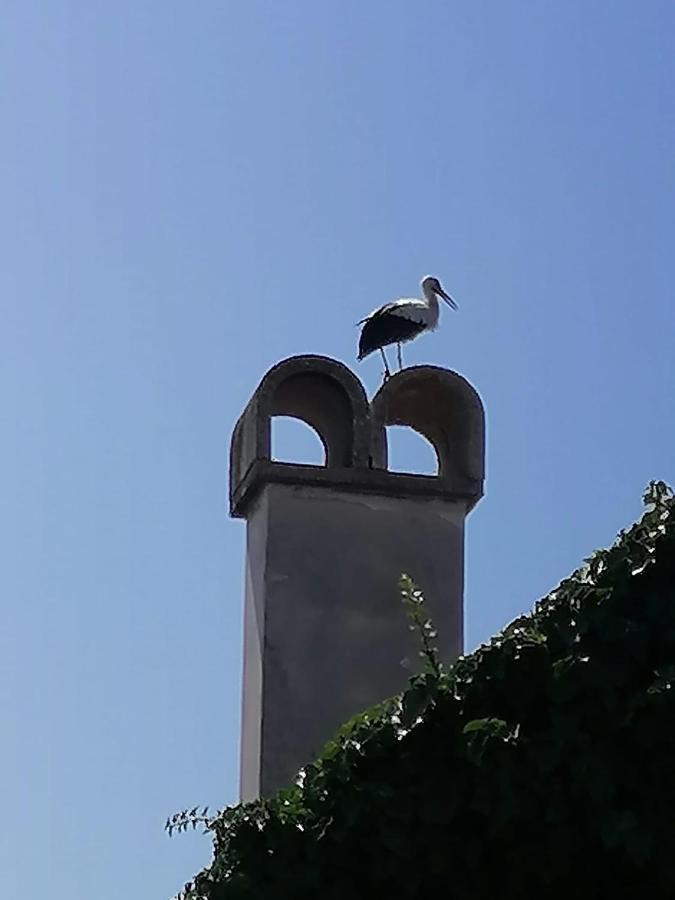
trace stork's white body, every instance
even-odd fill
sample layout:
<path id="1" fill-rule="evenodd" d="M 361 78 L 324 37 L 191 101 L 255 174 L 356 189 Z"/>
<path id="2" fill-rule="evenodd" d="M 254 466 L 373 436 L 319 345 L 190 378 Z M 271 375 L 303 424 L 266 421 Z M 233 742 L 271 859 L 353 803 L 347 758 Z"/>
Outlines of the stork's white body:
<path id="1" fill-rule="evenodd" d="M 375 316 L 384 314 L 396 316 L 419 325 L 425 330 L 435 330 L 438 324 L 439 316 L 439 306 L 436 296 L 432 295 L 429 301 L 413 298 L 401 298 L 375 310 L 361 322 L 366 322 Z"/>

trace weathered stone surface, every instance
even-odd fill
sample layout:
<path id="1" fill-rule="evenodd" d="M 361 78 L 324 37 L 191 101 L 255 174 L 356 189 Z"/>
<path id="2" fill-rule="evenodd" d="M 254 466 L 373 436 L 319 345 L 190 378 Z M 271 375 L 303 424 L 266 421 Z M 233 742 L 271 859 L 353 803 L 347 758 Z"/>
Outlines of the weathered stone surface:
<path id="1" fill-rule="evenodd" d="M 461 376 L 454 372 L 434 366 L 419 366 L 405 369 L 384 383 L 372 401 L 372 455 L 382 469 L 387 469 L 387 453 L 385 427 L 389 425 L 409 426 L 428 439 L 435 448 L 438 460 L 438 489 L 469 499 L 471 507 L 481 498 L 483 489 L 485 449 L 484 445 L 485 423 L 482 403 L 475 389 Z"/>
<path id="2" fill-rule="evenodd" d="M 276 463 L 270 470 L 271 448 L 271 419 L 275 416 L 292 416 L 305 422 L 317 432 L 325 448 L 327 467 L 336 470 L 369 467 L 370 413 L 367 397 L 361 383 L 345 365 L 326 357 L 308 355 L 289 358 L 276 365 L 265 375 L 235 427 L 231 445 L 230 468 L 230 505 L 233 516 L 242 516 L 248 502 L 254 495 L 260 484 L 268 481 L 272 472 L 279 467 L 287 469 L 290 464 Z"/>

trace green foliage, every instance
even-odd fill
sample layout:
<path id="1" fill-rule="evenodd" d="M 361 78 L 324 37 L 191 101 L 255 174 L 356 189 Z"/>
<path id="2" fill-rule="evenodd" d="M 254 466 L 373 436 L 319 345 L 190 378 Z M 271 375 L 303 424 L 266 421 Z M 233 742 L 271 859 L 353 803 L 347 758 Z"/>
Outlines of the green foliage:
<path id="1" fill-rule="evenodd" d="M 420 656 L 424 662 L 426 672 L 431 675 L 440 678 L 442 674 L 438 651 L 434 643 L 437 634 L 430 619 L 426 615 L 423 594 L 408 575 L 403 574 L 400 579 L 399 586 L 402 600 L 410 622 L 410 630 L 418 633 L 421 645 Z"/>
<path id="2" fill-rule="evenodd" d="M 675 727 L 675 499 L 663 482 L 653 482 L 646 492 L 647 513 L 608 550 L 598 551 L 552 593 L 487 644 L 446 670 L 440 666 L 419 592 L 405 576 L 400 585 L 411 622 L 420 636 L 425 667 L 406 692 L 355 718 L 326 746 L 321 757 L 301 772 L 295 785 L 271 798 L 225 810 L 205 823 L 214 840 L 214 862 L 185 887 L 184 897 L 194 900 L 300 900 L 385 897 L 400 900 L 431 896 L 480 900 L 494 896 L 506 900 L 539 897 L 553 900 L 675 896 Z"/>
<path id="3" fill-rule="evenodd" d="M 199 812 L 199 807 L 195 807 L 190 810 L 186 809 L 176 813 L 167 819 L 164 827 L 170 838 L 174 834 L 183 833 L 191 829 L 196 830 L 197 826 L 202 826 L 204 833 L 208 832 L 210 826 L 214 818 L 208 816 L 208 805 Z"/>

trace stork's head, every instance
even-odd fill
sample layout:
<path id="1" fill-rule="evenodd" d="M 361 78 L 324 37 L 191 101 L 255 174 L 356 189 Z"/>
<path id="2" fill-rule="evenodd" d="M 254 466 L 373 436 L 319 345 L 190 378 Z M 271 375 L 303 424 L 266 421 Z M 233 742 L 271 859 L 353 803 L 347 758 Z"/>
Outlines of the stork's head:
<path id="1" fill-rule="evenodd" d="M 442 287 L 438 278 L 431 276 L 427 276 L 422 279 L 421 286 L 423 295 L 428 299 L 435 295 L 439 297 L 452 309 L 457 310 L 458 308 L 456 303 L 445 291 Z"/>

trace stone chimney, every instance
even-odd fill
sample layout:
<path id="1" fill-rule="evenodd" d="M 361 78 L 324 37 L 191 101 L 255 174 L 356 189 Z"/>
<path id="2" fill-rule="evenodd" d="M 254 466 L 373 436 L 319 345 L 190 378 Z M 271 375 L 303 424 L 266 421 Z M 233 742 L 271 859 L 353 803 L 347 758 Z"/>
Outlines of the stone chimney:
<path id="1" fill-rule="evenodd" d="M 464 378 L 453 372 L 432 366 L 409 367 L 386 381 L 370 403 L 358 378 L 340 362 L 321 356 L 298 356 L 279 363 L 264 376 L 235 427 L 231 445 L 230 478 L 230 513 L 247 521 L 241 781 L 241 799 L 247 801 L 289 785 L 299 769 L 314 758 L 343 721 L 403 689 L 415 666 L 416 648 L 398 594 L 398 578 L 404 571 L 422 587 L 437 632 L 441 656 L 449 662 L 463 651 L 464 524 L 466 516 L 482 495 L 484 475 L 484 413 L 480 397 Z M 271 418 L 291 415 L 315 429 L 325 448 L 326 466 L 303 465 L 271 460 Z M 437 476 L 388 472 L 386 429 L 388 425 L 408 425 L 432 442 L 438 458 Z"/>

